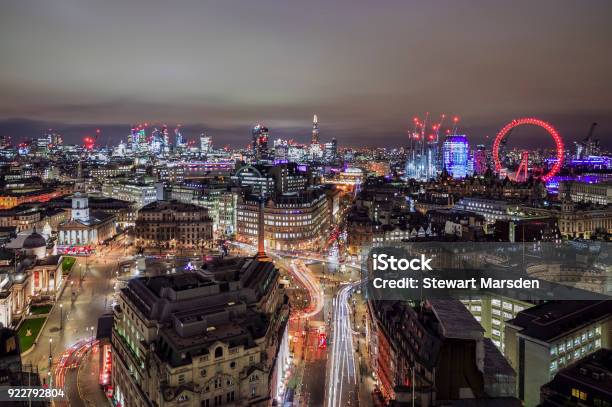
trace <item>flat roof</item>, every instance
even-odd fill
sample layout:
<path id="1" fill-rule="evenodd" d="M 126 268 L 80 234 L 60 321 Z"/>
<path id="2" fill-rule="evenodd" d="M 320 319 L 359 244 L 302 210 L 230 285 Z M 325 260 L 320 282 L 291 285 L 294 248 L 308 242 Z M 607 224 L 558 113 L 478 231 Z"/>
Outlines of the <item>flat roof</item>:
<path id="1" fill-rule="evenodd" d="M 558 337 L 592 323 L 598 320 L 612 315 L 612 300 L 601 300 L 597 301 L 581 300 L 575 300 L 571 301 L 552 301 L 546 302 L 519 312 L 515 318 L 506 322 L 509 324 L 523 328 L 520 333 L 523 335 L 544 341 L 552 341 Z"/>

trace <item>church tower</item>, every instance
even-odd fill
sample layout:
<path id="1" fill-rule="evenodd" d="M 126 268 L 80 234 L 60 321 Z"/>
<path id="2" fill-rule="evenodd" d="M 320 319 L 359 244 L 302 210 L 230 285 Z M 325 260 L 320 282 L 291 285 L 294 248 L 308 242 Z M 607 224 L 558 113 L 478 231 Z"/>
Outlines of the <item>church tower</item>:
<path id="1" fill-rule="evenodd" d="M 88 197 L 78 191 L 72 198 L 71 219 L 83 222 L 88 222 L 90 218 L 88 203 Z"/>

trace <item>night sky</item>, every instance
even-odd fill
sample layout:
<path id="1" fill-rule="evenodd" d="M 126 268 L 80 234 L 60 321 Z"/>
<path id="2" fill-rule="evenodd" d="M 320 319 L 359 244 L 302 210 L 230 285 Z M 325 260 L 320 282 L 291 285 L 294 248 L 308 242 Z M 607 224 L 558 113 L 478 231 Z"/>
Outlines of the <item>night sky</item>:
<path id="1" fill-rule="evenodd" d="M 207 129 L 217 145 L 245 145 L 250 137 L 250 127 L 260 120 L 270 128 L 272 138 L 287 137 L 307 141 L 313 113 L 319 115 L 322 141 L 337 137 L 341 145 L 402 146 L 414 115 L 445 113 L 461 116 L 461 129 L 476 143 L 490 137 L 510 119 L 528 115 L 550 120 L 568 141 L 584 137 L 592 121 L 600 122 L 595 135 L 609 144 L 612 131 L 612 1 L 566 1 L 399 1 L 177 0 L 0 0 L 0 134 L 18 138 L 39 136 L 50 125 L 64 133 L 70 143 L 99 126 L 103 129 L 102 144 L 124 138 L 133 122 L 183 123 L 189 137 Z M 524 140 L 538 132 L 523 131 Z"/>

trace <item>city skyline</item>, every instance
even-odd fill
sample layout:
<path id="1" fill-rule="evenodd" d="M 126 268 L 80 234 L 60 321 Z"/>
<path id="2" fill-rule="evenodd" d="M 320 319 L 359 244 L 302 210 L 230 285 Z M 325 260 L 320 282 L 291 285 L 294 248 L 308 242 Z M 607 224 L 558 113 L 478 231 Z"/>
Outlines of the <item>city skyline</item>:
<path id="1" fill-rule="evenodd" d="M 121 5 L 103 5 L 63 0 L 52 5 L 36 0 L 5 5 L 2 17 L 0 48 L 5 58 L 0 83 L 0 133 L 18 139 L 39 137 L 40 131 L 52 126 L 65 134 L 68 142 L 76 142 L 89 131 L 101 127 L 115 144 L 128 133 L 130 124 L 140 121 L 179 123 L 194 129 L 193 138 L 205 129 L 223 144 L 245 145 L 253 123 L 264 122 L 271 130 L 271 136 L 308 141 L 312 114 L 321 116 L 321 138 L 335 137 L 344 145 L 370 144 L 370 140 L 385 137 L 385 145 L 402 146 L 413 115 L 459 114 L 463 131 L 478 143 L 495 134 L 504 123 L 516 117 L 539 116 L 555 124 L 568 141 L 584 138 L 591 122 L 598 122 L 597 137 L 605 141 L 610 133 L 612 115 L 611 84 L 606 80 L 612 61 L 606 50 L 612 46 L 609 26 L 604 19 L 612 11 L 608 2 L 591 2 L 588 8 L 569 3 L 547 2 L 504 5 L 476 2 L 461 8 L 447 2 L 412 4 L 390 1 L 381 6 L 364 3 L 313 4 L 308 7 L 291 7 L 275 1 L 260 2 L 254 7 L 231 2 L 212 6 L 193 2 L 176 7 L 162 3 L 129 2 Z"/>

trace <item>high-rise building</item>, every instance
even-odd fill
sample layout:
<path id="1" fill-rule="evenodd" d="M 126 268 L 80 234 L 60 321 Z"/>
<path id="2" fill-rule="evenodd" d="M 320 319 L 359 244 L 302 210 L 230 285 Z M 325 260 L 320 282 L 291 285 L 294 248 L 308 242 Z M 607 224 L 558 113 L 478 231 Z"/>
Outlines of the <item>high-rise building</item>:
<path id="1" fill-rule="evenodd" d="M 252 130 L 252 147 L 255 158 L 257 161 L 261 160 L 265 160 L 269 159 L 268 143 L 269 133 L 268 128 L 258 123 Z"/>
<path id="2" fill-rule="evenodd" d="M 287 141 L 287 140 L 280 139 L 276 139 L 274 142 L 274 157 L 275 161 L 287 161 L 288 159 L 289 145 Z"/>
<path id="3" fill-rule="evenodd" d="M 212 138 L 211 136 L 207 136 L 205 132 L 200 135 L 200 153 L 203 154 L 209 154 L 212 148 Z"/>
<path id="4" fill-rule="evenodd" d="M 436 177 L 440 172 L 440 162 L 438 140 L 437 134 L 431 134 L 427 136 L 423 133 L 414 133 L 411 137 L 408 151 L 408 155 L 405 166 L 405 178 L 409 179 L 413 179 L 421 181 L 426 181 Z"/>
<path id="5" fill-rule="evenodd" d="M 175 136 L 175 147 L 180 149 L 184 147 L 186 143 L 181 129 L 180 125 L 175 128 L 174 132 Z"/>
<path id="6" fill-rule="evenodd" d="M 337 141 L 334 137 L 330 142 L 325 143 L 324 156 L 325 160 L 327 161 L 331 161 L 335 160 L 338 156 L 337 145 Z"/>
<path id="7" fill-rule="evenodd" d="M 487 152 L 485 146 L 479 143 L 474 151 L 473 156 L 474 169 L 474 173 L 478 175 L 483 175 L 487 171 L 488 165 Z"/>
<path id="8" fill-rule="evenodd" d="M 444 169 L 454 178 L 464 178 L 469 175 L 469 143 L 466 135 L 450 135 L 445 138 L 442 149 L 443 151 L 443 161 Z"/>
<path id="9" fill-rule="evenodd" d="M 167 125 L 164 124 L 162 127 L 161 150 L 162 153 L 168 153 L 170 149 L 170 142 L 169 133 Z"/>
<path id="10" fill-rule="evenodd" d="M 319 143 L 319 135 L 318 118 L 316 114 L 315 114 L 313 118 L 312 135 L 311 140 L 311 144 L 314 144 Z"/>
<path id="11" fill-rule="evenodd" d="M 163 131 L 156 128 L 152 131 L 151 136 L 151 151 L 156 154 L 158 154 L 162 152 L 163 146 Z"/>
<path id="12" fill-rule="evenodd" d="M 130 135 L 128 139 L 128 145 L 132 152 L 139 152 L 148 151 L 149 147 L 146 136 L 146 131 L 144 127 L 139 125 L 131 129 Z"/>

